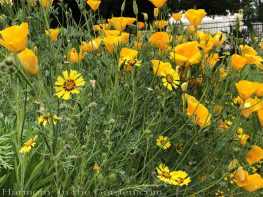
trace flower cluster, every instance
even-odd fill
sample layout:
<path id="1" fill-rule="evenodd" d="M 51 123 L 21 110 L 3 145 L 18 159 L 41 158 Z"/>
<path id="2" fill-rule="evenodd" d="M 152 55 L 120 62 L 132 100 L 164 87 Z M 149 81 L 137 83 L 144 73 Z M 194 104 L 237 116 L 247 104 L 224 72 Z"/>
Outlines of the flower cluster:
<path id="1" fill-rule="evenodd" d="M 162 182 L 176 186 L 181 186 L 188 185 L 191 181 L 190 177 L 189 176 L 186 172 L 180 170 L 178 171 L 170 171 L 168 166 L 164 165 L 165 164 L 160 164 L 157 168 L 156 166 L 157 174 L 157 178 L 159 178 Z"/>

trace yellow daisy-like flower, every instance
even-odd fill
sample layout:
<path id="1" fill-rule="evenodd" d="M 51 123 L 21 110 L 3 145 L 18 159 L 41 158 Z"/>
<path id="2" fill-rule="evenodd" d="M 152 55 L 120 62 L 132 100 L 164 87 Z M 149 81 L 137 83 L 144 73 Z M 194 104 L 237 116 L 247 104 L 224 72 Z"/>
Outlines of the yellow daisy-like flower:
<path id="1" fill-rule="evenodd" d="M 215 196 L 218 197 L 224 197 L 224 192 L 222 190 L 218 190 L 215 192 Z"/>
<path id="2" fill-rule="evenodd" d="M 169 148 L 170 148 L 171 144 L 168 137 L 164 136 L 162 136 L 162 135 L 158 137 L 156 141 L 156 145 L 159 147 L 164 149 L 165 150 Z"/>
<path id="3" fill-rule="evenodd" d="M 181 142 L 177 142 L 175 146 L 176 147 L 176 151 L 178 154 L 182 154 L 183 148 L 183 143 Z"/>
<path id="4" fill-rule="evenodd" d="M 127 72 L 131 71 L 134 66 L 140 67 L 142 62 L 142 61 L 135 58 L 132 58 L 128 56 L 124 57 L 123 57 L 120 62 L 123 63 L 124 63 L 124 67 L 125 71 L 129 71 Z"/>
<path id="5" fill-rule="evenodd" d="M 172 91 L 172 89 L 177 89 L 179 85 L 180 81 L 180 77 L 178 73 L 175 70 L 171 69 L 166 69 L 164 72 L 164 77 L 162 79 L 163 85 L 168 89 Z"/>
<path id="6" fill-rule="evenodd" d="M 92 169 L 95 173 L 99 173 L 101 170 L 100 166 L 96 163 L 95 163 L 92 168 Z"/>
<path id="7" fill-rule="evenodd" d="M 36 141 L 38 137 L 37 134 L 34 138 L 30 138 L 27 142 L 25 142 L 23 147 L 21 148 L 19 152 L 22 153 L 26 153 L 30 151 L 36 144 Z"/>
<path id="8" fill-rule="evenodd" d="M 180 185 L 178 186 L 188 185 L 191 181 L 190 177 L 189 176 L 186 172 L 180 170 L 178 171 L 173 171 L 170 173 L 172 181 L 171 181 L 173 185 Z"/>
<path id="9" fill-rule="evenodd" d="M 41 115 L 38 119 L 38 124 L 40 125 L 47 126 L 45 125 L 51 121 L 52 118 L 53 122 L 56 126 L 56 123 L 60 121 L 61 119 L 62 121 L 62 118 L 57 116 L 58 115 L 54 115 L 53 118 L 51 116 L 51 115 L 51 114 L 49 113 Z"/>
<path id="10" fill-rule="evenodd" d="M 63 71 L 63 77 L 59 76 L 58 75 L 57 80 L 55 83 L 55 89 L 57 97 L 65 100 L 69 100 L 71 98 L 70 94 L 79 94 L 80 92 L 78 88 L 78 87 L 86 85 L 85 84 L 85 82 L 83 78 L 80 73 L 79 73 L 75 70 L 70 70 L 70 72 L 66 71 Z"/>
<path id="11" fill-rule="evenodd" d="M 166 183 L 171 184 L 171 177 L 172 177 L 170 173 L 169 167 L 164 165 L 165 164 L 161 164 L 157 167 L 156 168 L 158 174 L 157 177 L 158 178 L 163 182 Z"/>

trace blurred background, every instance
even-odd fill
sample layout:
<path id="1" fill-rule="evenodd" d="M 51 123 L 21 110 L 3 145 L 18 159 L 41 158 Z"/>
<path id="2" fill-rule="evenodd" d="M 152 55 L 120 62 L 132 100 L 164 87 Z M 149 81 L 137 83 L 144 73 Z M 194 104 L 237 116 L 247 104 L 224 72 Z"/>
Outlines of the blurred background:
<path id="1" fill-rule="evenodd" d="M 203 30 L 213 33 L 220 31 L 227 33 L 238 31 L 240 35 L 251 36 L 255 35 L 259 36 L 263 36 L 263 0 L 208 0 L 210 1 L 204 0 L 168 0 L 168 7 L 174 12 L 181 12 L 193 8 L 205 9 L 208 15 L 208 16 L 204 18 L 201 26 L 199 27 Z M 189 24 L 187 20 L 183 18 L 182 22 L 186 25 Z M 171 18 L 171 22 L 173 21 Z"/>

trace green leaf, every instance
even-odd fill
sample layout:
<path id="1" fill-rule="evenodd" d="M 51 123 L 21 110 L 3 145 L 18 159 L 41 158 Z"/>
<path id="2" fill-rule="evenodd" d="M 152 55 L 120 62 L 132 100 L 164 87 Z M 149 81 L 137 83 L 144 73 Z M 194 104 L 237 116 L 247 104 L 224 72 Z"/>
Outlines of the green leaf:
<path id="1" fill-rule="evenodd" d="M 54 174 L 52 174 L 50 175 L 45 178 L 41 180 L 38 180 L 36 184 L 32 187 L 33 192 L 34 191 L 45 186 L 48 182 L 49 184 L 47 185 L 50 185 L 54 176 L 56 175 Z"/>
<path id="2" fill-rule="evenodd" d="M 33 183 L 31 181 L 35 179 L 37 177 L 41 175 L 43 171 L 44 170 L 40 168 L 43 166 L 44 160 L 40 162 L 35 166 L 35 167 L 31 174 L 31 175 L 27 181 L 25 187 L 29 189 L 28 186 L 31 186 L 29 185 Z"/>
<path id="3" fill-rule="evenodd" d="M 3 175 L 0 179 L 0 188 L 1 188 L 3 184 L 7 177 L 7 174 Z"/>

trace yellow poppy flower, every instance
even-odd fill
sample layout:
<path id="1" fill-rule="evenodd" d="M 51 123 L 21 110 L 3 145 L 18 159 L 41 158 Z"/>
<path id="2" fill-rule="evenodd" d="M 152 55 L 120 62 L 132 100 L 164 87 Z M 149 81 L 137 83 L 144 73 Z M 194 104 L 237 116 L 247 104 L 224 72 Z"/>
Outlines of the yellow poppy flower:
<path id="1" fill-rule="evenodd" d="M 23 68 L 28 74 L 36 76 L 39 72 L 38 58 L 32 50 L 26 48 L 26 49 L 21 52 L 18 54 L 18 58 L 23 67 Z"/>
<path id="2" fill-rule="evenodd" d="M 46 35 L 50 37 L 52 41 L 56 41 L 58 37 L 59 32 L 60 32 L 59 28 L 55 28 L 57 29 L 53 29 L 45 30 Z"/>
<path id="3" fill-rule="evenodd" d="M 113 17 L 110 19 L 108 19 L 108 22 L 113 24 L 113 25 L 116 30 L 122 31 L 127 27 L 125 26 L 130 25 L 136 21 L 136 19 L 135 18 L 127 17 Z"/>
<path id="4" fill-rule="evenodd" d="M 96 11 L 99 7 L 101 3 L 101 1 L 99 0 L 87 0 L 87 3 L 93 11 Z"/>
<path id="5" fill-rule="evenodd" d="M 255 82 L 255 85 L 256 83 L 258 87 L 256 91 L 256 96 L 261 97 L 259 96 L 263 96 L 263 83 L 259 83 Z"/>
<path id="6" fill-rule="evenodd" d="M 207 14 L 204 9 L 200 9 L 196 10 L 194 9 L 190 9 L 185 12 L 185 16 L 189 21 L 190 23 L 196 27 L 200 24 L 202 20 L 206 15 Z"/>
<path id="7" fill-rule="evenodd" d="M 128 26 L 134 24 L 132 23 L 136 22 L 136 18 L 132 17 L 122 17 L 125 18 L 127 20 L 127 24 Z"/>
<path id="8" fill-rule="evenodd" d="M 258 66 L 259 67 L 261 67 L 261 63 L 263 60 L 259 55 L 258 57 L 256 50 L 251 47 L 247 45 L 240 45 L 240 48 L 242 56 L 246 58 L 247 60 L 247 64 L 254 64 Z"/>
<path id="9" fill-rule="evenodd" d="M 170 41 L 170 35 L 168 33 L 164 32 L 157 32 L 153 34 L 152 34 L 149 39 L 150 43 L 152 43 L 152 44 L 160 49 L 165 49 L 167 48 Z"/>
<path id="10" fill-rule="evenodd" d="M 246 182 L 247 184 L 243 186 L 244 189 L 249 192 L 252 192 L 257 190 L 263 188 L 263 180 L 261 176 L 259 174 L 255 173 L 256 174 L 249 175 L 246 180 Z"/>
<path id="11" fill-rule="evenodd" d="M 190 34 L 194 34 L 196 29 L 194 25 L 189 25 L 187 26 L 186 27 L 186 28 Z"/>
<path id="12" fill-rule="evenodd" d="M 249 175 L 247 171 L 243 170 L 243 167 L 240 166 L 235 172 L 234 176 L 234 180 L 239 188 L 240 187 L 241 187 L 245 189 L 245 190 L 250 192 L 255 191 L 259 189 L 263 188 L 263 181 L 262 177 L 258 174 L 257 173 L 250 175 Z"/>
<path id="13" fill-rule="evenodd" d="M 6 48 L 12 52 L 16 52 L 24 50 L 26 48 L 28 31 L 28 23 L 22 23 L 20 26 L 16 25 L 9 27 L 5 28 L 5 29 L 0 31 L 0 34 L 2 38 L 0 40 L 0 45 L 1 45 Z"/>
<path id="14" fill-rule="evenodd" d="M 242 166 L 241 166 L 235 171 L 234 176 L 234 180 L 236 183 L 238 187 L 242 187 L 247 184 L 247 177 L 249 176 L 247 171 L 244 170 Z"/>
<path id="15" fill-rule="evenodd" d="M 71 48 L 73 49 L 70 49 L 68 57 L 68 60 L 73 63 L 78 63 L 82 61 L 84 57 L 82 53 L 83 52 L 78 53 L 75 48 Z"/>
<path id="16" fill-rule="evenodd" d="M 207 54 L 213 49 L 214 43 L 210 41 L 202 40 L 200 42 L 200 46 L 202 49 L 205 55 L 206 54 Z"/>
<path id="17" fill-rule="evenodd" d="M 207 54 L 206 57 L 206 62 L 209 66 L 211 69 L 212 69 L 219 60 L 219 54 L 217 53 L 212 53 L 212 54 L 208 56 Z"/>
<path id="18" fill-rule="evenodd" d="M 256 50 L 251 47 L 247 45 L 240 45 L 240 48 L 242 56 L 249 55 L 253 56 L 257 55 L 257 54 Z"/>
<path id="19" fill-rule="evenodd" d="M 260 161 L 262 158 L 263 160 L 263 152 L 262 148 L 256 145 L 249 151 L 249 152 L 246 158 L 246 161 L 250 164 L 256 163 Z"/>
<path id="20" fill-rule="evenodd" d="M 30 138 L 29 140 L 25 142 L 23 146 L 20 150 L 19 152 L 22 153 L 26 153 L 30 151 L 36 144 L 36 142 L 38 137 L 37 134 L 34 138 Z"/>
<path id="21" fill-rule="evenodd" d="M 213 36 L 209 33 L 206 33 L 200 30 L 196 31 L 196 33 L 197 38 L 201 39 L 199 40 L 204 40 L 209 41 L 212 37 Z"/>
<path id="22" fill-rule="evenodd" d="M 91 28 L 95 31 L 109 30 L 110 28 L 110 24 L 106 23 L 102 23 L 100 24 L 91 26 L 93 27 Z"/>
<path id="23" fill-rule="evenodd" d="M 75 70 L 70 70 L 70 72 L 66 71 L 63 72 L 63 77 L 59 76 L 57 77 L 57 81 L 55 82 L 55 86 L 56 96 L 65 100 L 69 100 L 71 98 L 70 94 L 79 94 L 80 92 L 79 87 L 85 85 L 85 82 L 83 78 L 80 73 L 79 73 Z"/>
<path id="24" fill-rule="evenodd" d="M 127 44 L 128 44 L 129 40 L 129 38 L 130 34 L 126 32 L 122 32 L 120 36 L 119 36 L 122 43 Z"/>
<path id="25" fill-rule="evenodd" d="M 212 36 L 211 40 L 214 44 L 214 46 L 219 47 L 224 43 L 226 39 L 226 35 L 221 32 L 216 32 L 218 33 L 215 33 L 213 37 Z"/>
<path id="26" fill-rule="evenodd" d="M 235 83 L 235 85 L 238 91 L 240 97 L 244 100 L 248 99 L 249 98 L 256 92 L 258 88 L 258 84 L 245 80 L 240 80 L 239 82 Z"/>
<path id="27" fill-rule="evenodd" d="M 182 14 L 180 13 L 173 13 L 172 15 L 173 19 L 177 21 L 177 22 L 182 18 Z"/>
<path id="28" fill-rule="evenodd" d="M 194 64 L 198 64 L 201 60 L 202 55 L 198 47 L 199 46 L 197 42 L 195 41 L 191 42 L 188 42 L 183 44 L 177 45 L 177 46 L 173 48 L 172 52 L 170 52 L 170 58 L 173 62 L 174 60 L 176 64 L 180 66 L 186 65 L 186 66 Z"/>
<path id="29" fill-rule="evenodd" d="M 194 97 L 190 95 L 186 94 L 184 94 L 183 97 L 183 99 L 186 99 L 187 103 L 187 115 L 190 117 L 192 117 L 192 122 L 197 124 L 201 127 L 206 127 L 210 125 L 211 120 L 211 116 L 207 108 L 202 104 Z"/>
<path id="30" fill-rule="evenodd" d="M 39 0 L 40 3 L 43 7 L 48 8 L 52 6 L 53 2 L 53 0 Z"/>
<path id="31" fill-rule="evenodd" d="M 118 36 L 108 36 L 104 38 L 103 41 L 105 45 L 107 50 L 111 53 L 115 51 L 116 51 L 118 45 L 122 42 L 122 38 Z"/>
<path id="32" fill-rule="evenodd" d="M 165 72 L 166 74 L 165 70 L 167 70 L 172 69 L 172 65 L 168 62 L 163 62 L 159 60 L 152 60 L 153 68 L 153 73 L 157 75 L 158 76 L 165 76 Z"/>
<path id="33" fill-rule="evenodd" d="M 88 42 L 84 42 L 84 40 L 81 44 L 80 49 L 82 52 L 86 52 L 95 51 L 99 49 L 101 42 L 101 38 L 96 38 Z"/>
<path id="34" fill-rule="evenodd" d="M 233 68 L 237 71 L 241 71 L 244 67 L 246 65 L 247 59 L 237 54 L 235 54 L 231 56 L 231 64 Z"/>
<path id="35" fill-rule="evenodd" d="M 103 32 L 106 37 L 109 36 L 120 36 L 121 35 L 121 31 L 117 30 L 103 30 Z"/>
<path id="36" fill-rule="evenodd" d="M 157 8 L 159 8 L 163 6 L 166 2 L 166 0 L 148 0 Z"/>
<path id="37" fill-rule="evenodd" d="M 138 51 L 131 49 L 130 49 L 126 47 L 124 48 L 122 48 L 120 52 L 120 59 L 125 58 L 123 57 L 128 57 L 128 56 L 132 59 L 136 57 L 138 55 Z"/>
<path id="38" fill-rule="evenodd" d="M 257 111 L 263 109 L 263 100 L 256 98 L 254 99 L 250 98 L 245 100 L 243 105 L 242 108 L 242 112 L 241 112 L 244 117 L 246 118 L 250 116 L 251 114 L 252 113 Z"/>

